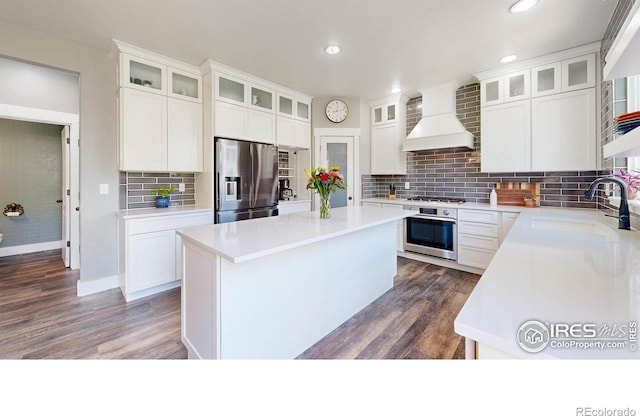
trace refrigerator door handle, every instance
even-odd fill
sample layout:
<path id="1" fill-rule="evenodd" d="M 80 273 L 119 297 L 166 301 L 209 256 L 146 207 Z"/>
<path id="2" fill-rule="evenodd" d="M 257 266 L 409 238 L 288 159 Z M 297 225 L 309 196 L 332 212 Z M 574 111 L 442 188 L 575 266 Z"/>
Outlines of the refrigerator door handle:
<path id="1" fill-rule="evenodd" d="M 253 198 L 255 183 L 253 176 L 254 174 L 254 157 L 255 159 L 254 150 L 254 145 L 250 143 L 249 147 L 251 162 L 251 175 L 249 183 L 249 207 L 254 209 L 255 205 L 255 201 Z"/>

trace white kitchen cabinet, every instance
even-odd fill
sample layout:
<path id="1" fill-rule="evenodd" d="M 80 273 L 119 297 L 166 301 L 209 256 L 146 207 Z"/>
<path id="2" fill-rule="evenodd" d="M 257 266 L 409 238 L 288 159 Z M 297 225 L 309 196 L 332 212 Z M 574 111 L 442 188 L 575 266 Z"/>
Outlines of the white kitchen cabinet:
<path id="1" fill-rule="evenodd" d="M 515 67 L 487 71 L 475 75 L 481 82 L 481 172 L 520 172 L 597 170 L 599 165 L 597 146 L 600 132 L 599 119 L 597 115 L 599 89 L 596 85 L 599 44 L 591 44 L 569 50 L 547 55 L 517 64 L 518 71 L 514 71 Z M 527 94 L 526 87 L 527 70 L 531 76 L 531 91 Z M 510 87 L 518 94 L 518 101 L 508 102 L 513 99 Z"/>
<path id="2" fill-rule="evenodd" d="M 500 242 L 500 213 L 496 211 L 484 210 L 470 210 L 458 209 L 458 257 L 457 261 L 459 264 L 483 269 L 486 269 L 498 249 Z"/>
<path id="3" fill-rule="evenodd" d="M 311 211 L 311 200 L 303 200 L 299 201 L 295 200 L 293 201 L 280 201 L 278 205 L 278 215 L 284 215 L 296 213 L 305 212 Z"/>
<path id="4" fill-rule="evenodd" d="M 565 92 L 587 88 L 591 88 L 595 86 L 596 74 L 595 53 L 587 55 L 565 60 L 562 61 L 562 91 Z"/>
<path id="5" fill-rule="evenodd" d="M 167 100 L 164 96 L 128 88 L 120 88 L 119 95 L 119 163 L 120 170 L 127 171 L 146 171 L 155 172 L 167 170 Z"/>
<path id="6" fill-rule="evenodd" d="M 278 105 L 277 109 L 276 130 L 277 145 L 295 148 L 307 149 L 311 148 L 310 102 L 305 99 L 301 99 L 279 93 L 277 97 Z"/>
<path id="7" fill-rule="evenodd" d="M 129 88 L 136 89 L 147 92 L 152 92 L 166 96 L 166 77 L 167 65 L 159 62 L 146 58 L 126 53 L 121 53 L 119 59 L 119 69 L 118 73 L 119 77 L 119 86 Z"/>
<path id="8" fill-rule="evenodd" d="M 529 171 L 531 167 L 531 104 L 528 99 L 515 102 L 485 107 L 481 107 L 481 172 L 512 172 Z"/>
<path id="9" fill-rule="evenodd" d="M 402 142 L 406 135 L 406 104 L 409 98 L 400 94 L 370 102 L 371 116 L 371 175 L 379 175 L 398 174 L 402 175 L 406 174 L 406 154 L 402 149 Z"/>
<path id="10" fill-rule="evenodd" d="M 121 171 L 173 172 L 196 172 L 202 170 L 202 78 L 198 68 L 174 60 L 115 40 L 114 45 L 119 54 L 118 65 L 119 90 L 117 95 L 118 115 L 118 166 Z"/>
<path id="11" fill-rule="evenodd" d="M 155 209 L 149 209 L 138 215 L 119 215 L 118 234 L 118 255 L 120 288 L 127 301 L 132 300 L 178 286 L 182 275 L 182 260 L 179 249 L 180 245 L 175 232 L 176 229 L 213 223 L 213 214 L 212 210 L 197 212 L 175 212 L 165 215 L 153 215 Z"/>
<path id="12" fill-rule="evenodd" d="M 596 151 L 596 95 L 595 88 L 589 88 L 561 94 L 541 97 L 532 100 L 531 115 L 532 124 L 531 153 L 532 171 L 579 170 L 597 170 Z"/>
<path id="13" fill-rule="evenodd" d="M 530 72 L 528 69 L 513 72 L 484 80 L 481 81 L 481 106 L 494 105 L 526 99 L 530 97 Z"/>
<path id="14" fill-rule="evenodd" d="M 251 82 L 240 77 L 222 73 L 215 73 L 215 82 L 214 135 L 222 137 L 253 141 L 264 143 L 276 144 L 275 91 Z"/>
<path id="15" fill-rule="evenodd" d="M 186 101 L 181 99 L 168 98 L 167 126 L 167 170 L 171 172 L 193 172 L 202 171 L 202 136 L 202 106 L 197 102 Z"/>
<path id="16" fill-rule="evenodd" d="M 531 92 L 531 96 L 534 97 L 560 93 L 562 91 L 561 82 L 561 62 L 556 62 L 539 66 L 531 69 L 531 79 L 532 83 Z"/>

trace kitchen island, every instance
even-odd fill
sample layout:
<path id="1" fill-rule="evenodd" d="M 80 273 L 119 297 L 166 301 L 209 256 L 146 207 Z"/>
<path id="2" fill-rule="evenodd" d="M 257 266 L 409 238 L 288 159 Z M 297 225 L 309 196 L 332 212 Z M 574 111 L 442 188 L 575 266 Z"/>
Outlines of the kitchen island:
<path id="1" fill-rule="evenodd" d="M 606 217 L 601 211 L 546 208 L 527 208 L 522 211 L 477 285 L 455 320 L 455 332 L 467 338 L 466 358 L 638 359 L 637 323 L 640 313 L 640 233 L 635 230 L 617 230 L 617 219 Z"/>
<path id="2" fill-rule="evenodd" d="M 287 359 L 294 358 L 392 287 L 397 270 L 396 255 L 396 221 L 413 214 L 409 211 L 384 209 L 372 207 L 347 207 L 331 209 L 331 218 L 320 220 L 318 212 L 309 212 L 237 222 L 194 227 L 177 231 L 182 240 L 184 266 L 182 288 L 182 340 L 188 350 L 188 358 L 223 359 Z"/>

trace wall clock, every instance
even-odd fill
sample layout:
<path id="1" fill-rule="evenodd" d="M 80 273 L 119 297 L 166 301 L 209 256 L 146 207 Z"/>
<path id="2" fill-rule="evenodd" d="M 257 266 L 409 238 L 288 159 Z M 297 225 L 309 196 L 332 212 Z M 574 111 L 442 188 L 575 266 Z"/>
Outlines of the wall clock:
<path id="1" fill-rule="evenodd" d="M 335 123 L 339 123 L 343 121 L 347 118 L 348 114 L 348 108 L 345 102 L 338 99 L 334 99 L 329 102 L 326 106 L 325 110 L 327 118 L 331 121 Z"/>

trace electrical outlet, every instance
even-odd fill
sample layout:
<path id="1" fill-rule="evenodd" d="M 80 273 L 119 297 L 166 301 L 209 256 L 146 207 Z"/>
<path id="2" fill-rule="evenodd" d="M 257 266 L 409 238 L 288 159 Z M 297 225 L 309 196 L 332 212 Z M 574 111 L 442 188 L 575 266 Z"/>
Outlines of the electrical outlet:
<path id="1" fill-rule="evenodd" d="M 107 184 L 100 184 L 99 191 L 99 192 L 101 195 L 105 195 L 109 194 L 109 185 Z"/>
<path id="2" fill-rule="evenodd" d="M 405 182 L 404 184 L 404 188 L 407 190 L 411 189 L 410 188 L 410 182 Z"/>
<path id="3" fill-rule="evenodd" d="M 185 183 L 179 183 L 178 188 L 179 192 L 185 192 Z"/>

